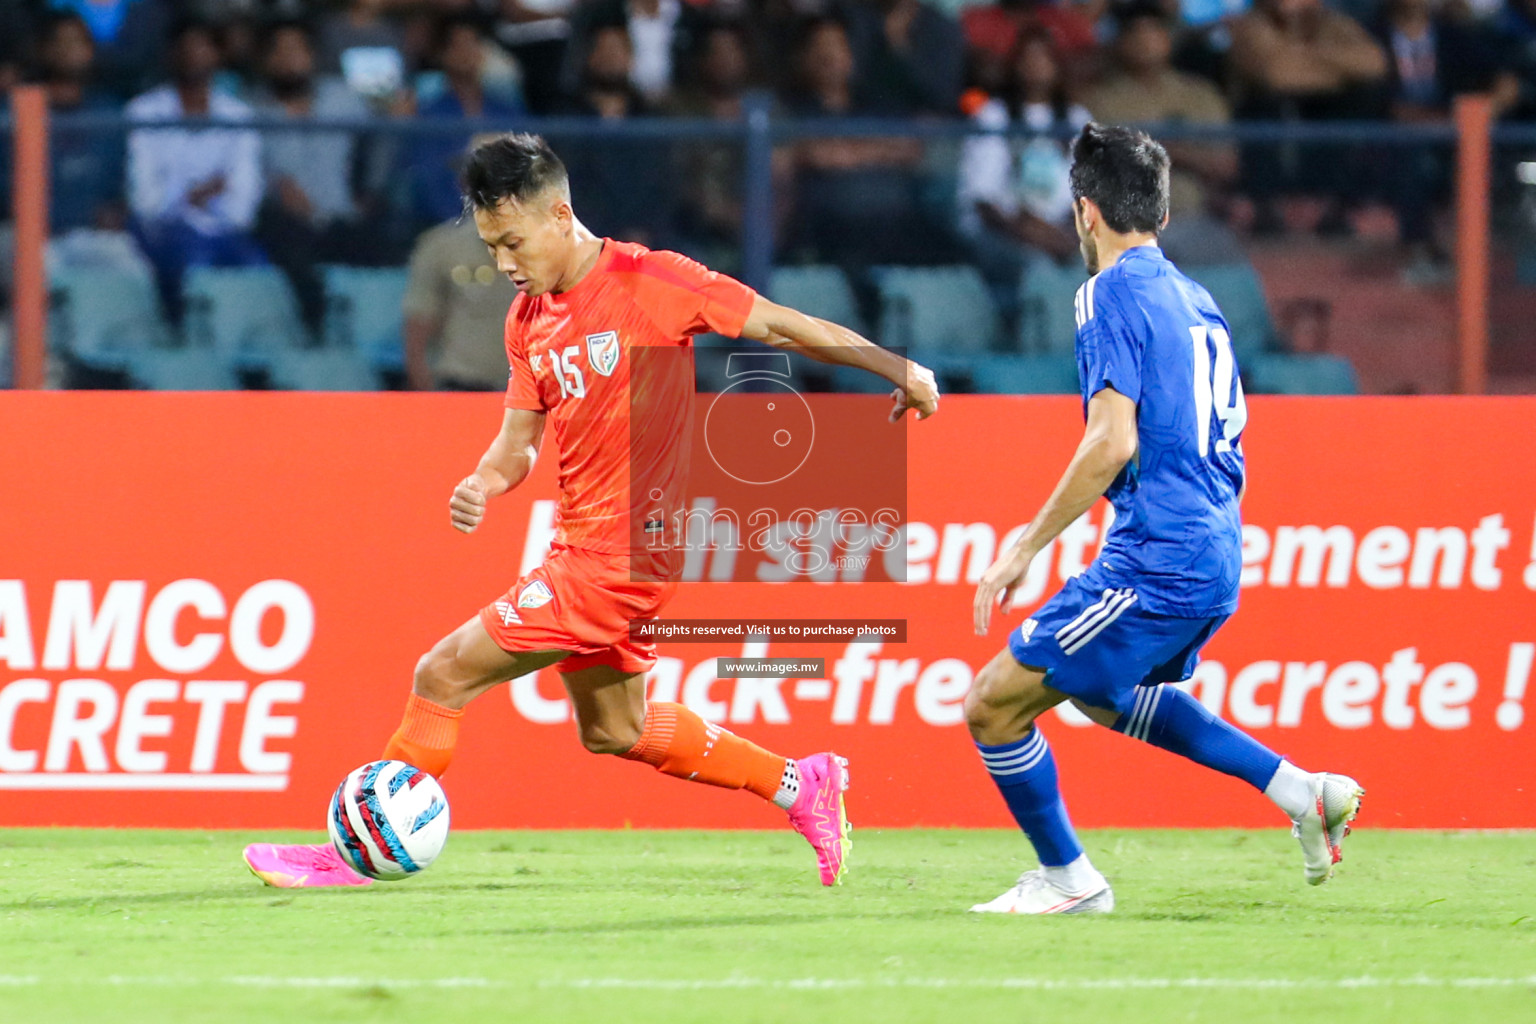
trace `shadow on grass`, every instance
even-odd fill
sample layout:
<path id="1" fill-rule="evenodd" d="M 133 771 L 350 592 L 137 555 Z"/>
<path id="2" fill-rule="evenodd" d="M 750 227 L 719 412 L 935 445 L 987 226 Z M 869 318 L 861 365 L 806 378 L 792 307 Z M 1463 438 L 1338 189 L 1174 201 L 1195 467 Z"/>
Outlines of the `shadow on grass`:
<path id="1" fill-rule="evenodd" d="M 271 900 L 278 891 L 266 886 L 241 884 L 212 888 L 128 894 L 108 894 L 99 892 L 78 896 L 45 896 L 31 895 L 0 903 L 0 912 L 94 909 L 101 908 L 125 908 L 184 905 L 191 906 L 207 902 L 229 902 L 257 903 Z M 335 890 L 313 894 L 321 899 L 335 894 Z"/>

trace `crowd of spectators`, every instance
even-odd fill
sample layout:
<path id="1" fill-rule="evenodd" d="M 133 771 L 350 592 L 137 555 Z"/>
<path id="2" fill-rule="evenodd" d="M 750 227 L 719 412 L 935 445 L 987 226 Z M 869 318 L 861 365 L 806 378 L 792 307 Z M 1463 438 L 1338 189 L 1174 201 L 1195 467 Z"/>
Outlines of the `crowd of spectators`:
<path id="1" fill-rule="evenodd" d="M 470 136 L 445 125 L 424 134 L 247 128 L 252 117 L 282 121 L 484 118 L 513 127 L 526 115 L 615 120 L 677 116 L 737 121 L 755 93 L 784 118 L 968 119 L 978 129 L 936 166 L 933 147 L 906 137 L 815 138 L 780 148 L 773 159 L 779 256 L 851 262 L 974 260 L 1004 302 L 1033 261 L 1075 259 L 1063 134 L 1089 120 L 1219 126 L 1234 118 L 1292 121 L 1368 118 L 1415 122 L 1447 118 L 1456 93 L 1490 92 L 1501 117 L 1536 117 L 1536 0 L 733 0 L 9 0 L 0 6 L 0 86 L 41 83 L 55 112 L 122 112 L 132 122 L 196 116 L 217 126 L 55 131 L 51 219 L 55 233 L 131 240 L 152 268 L 173 317 L 186 267 L 271 262 L 288 274 L 311 325 L 323 315 L 317 266 L 329 262 L 403 264 L 420 238 L 419 264 L 437 266 L 439 283 L 412 291 L 417 335 L 450 316 L 441 282 L 478 271 L 462 232 L 422 233 L 459 217 L 456 170 Z M 1221 261 L 1237 253 L 1233 211 L 1251 232 L 1283 230 L 1282 199 L 1302 193 L 1323 200 L 1319 231 L 1350 231 L 1350 210 L 1371 201 L 1394 209 L 1403 246 L 1419 261 L 1439 260 L 1434 216 L 1449 182 L 1445 152 L 1172 140 L 1174 221 L 1166 243 L 1184 259 Z M 581 215 L 599 232 L 687 250 L 730 269 L 741 228 L 742 153 L 736 145 L 573 135 L 551 139 L 572 168 Z M 1056 131 L 1056 135 L 997 134 L 1009 126 Z"/>

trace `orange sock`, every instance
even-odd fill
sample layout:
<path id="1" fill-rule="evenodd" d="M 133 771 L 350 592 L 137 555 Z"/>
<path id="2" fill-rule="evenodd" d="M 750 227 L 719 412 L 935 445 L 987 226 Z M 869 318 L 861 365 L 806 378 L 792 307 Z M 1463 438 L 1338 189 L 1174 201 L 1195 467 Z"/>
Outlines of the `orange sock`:
<path id="1" fill-rule="evenodd" d="M 457 742 L 462 709 L 452 709 L 429 700 L 413 692 L 409 696 L 401 725 L 391 737 L 383 753 L 383 758 L 405 761 L 434 776 L 440 776 L 449 765 Z"/>
<path id="2" fill-rule="evenodd" d="M 745 789 L 766 800 L 773 801 L 783 783 L 787 761 L 716 725 L 708 723 L 683 705 L 648 701 L 642 739 L 622 757 L 650 764 L 665 774 L 722 788 Z"/>

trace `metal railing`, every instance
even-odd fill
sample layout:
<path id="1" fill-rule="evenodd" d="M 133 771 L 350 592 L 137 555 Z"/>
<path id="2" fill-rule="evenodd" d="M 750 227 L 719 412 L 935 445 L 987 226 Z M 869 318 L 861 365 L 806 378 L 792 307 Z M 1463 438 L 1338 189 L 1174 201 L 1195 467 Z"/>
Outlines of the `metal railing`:
<path id="1" fill-rule="evenodd" d="M 648 118 L 608 121 L 581 118 L 296 120 L 258 117 L 238 124 L 255 131 L 346 132 L 369 137 L 460 138 L 483 132 L 529 131 L 566 139 L 668 143 L 717 142 L 742 147 L 741 279 L 756 289 L 766 289 L 775 261 L 775 215 L 773 153 L 776 147 L 809 140 L 898 138 L 926 142 L 959 142 L 985 132 L 967 120 L 921 120 L 853 119 L 789 120 L 774 116 L 768 96 L 749 96 L 742 118 L 736 121 Z M 1481 393 L 1486 382 L 1490 153 L 1492 145 L 1536 146 L 1536 125 L 1492 125 L 1486 98 L 1462 97 L 1452 122 L 1401 124 L 1372 121 L 1300 122 L 1236 122 L 1222 126 L 1163 124 L 1148 126 L 1160 140 L 1240 144 L 1353 145 L 1373 147 L 1456 146 L 1460 171 L 1456 190 L 1459 382 L 1462 392 Z M 0 116 L 0 139 L 10 138 L 15 165 L 13 198 L 17 245 L 14 294 L 16 386 L 40 387 L 47 311 L 46 283 L 42 271 L 42 248 L 47 236 L 47 140 L 50 131 L 122 133 L 163 124 L 230 129 L 228 121 L 189 120 L 173 122 L 131 121 L 120 114 L 49 114 L 39 88 L 13 89 L 10 109 Z M 1040 134 L 1013 128 L 998 135 L 1026 137 Z"/>

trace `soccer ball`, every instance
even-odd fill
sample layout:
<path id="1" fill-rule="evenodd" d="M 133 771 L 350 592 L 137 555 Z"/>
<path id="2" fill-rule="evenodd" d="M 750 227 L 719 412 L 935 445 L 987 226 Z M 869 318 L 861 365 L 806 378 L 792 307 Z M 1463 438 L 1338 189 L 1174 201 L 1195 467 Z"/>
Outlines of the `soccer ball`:
<path id="1" fill-rule="evenodd" d="M 441 786 L 430 774 L 399 760 L 378 760 L 355 769 L 340 783 L 330 803 L 327 826 L 332 843 L 347 863 L 362 874 L 377 880 L 398 880 L 427 868 L 442 851 L 449 829 L 449 807 Z"/>

